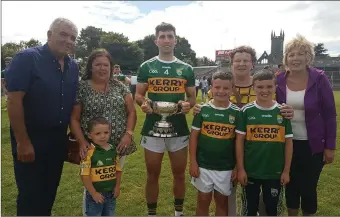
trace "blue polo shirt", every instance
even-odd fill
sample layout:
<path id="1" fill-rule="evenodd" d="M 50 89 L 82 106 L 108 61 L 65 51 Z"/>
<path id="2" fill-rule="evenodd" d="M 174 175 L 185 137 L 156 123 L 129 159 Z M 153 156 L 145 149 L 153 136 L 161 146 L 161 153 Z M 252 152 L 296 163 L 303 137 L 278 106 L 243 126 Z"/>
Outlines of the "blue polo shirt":
<path id="1" fill-rule="evenodd" d="M 6 85 L 9 92 L 23 91 L 25 94 L 23 101 L 25 124 L 30 138 L 39 135 L 49 135 L 49 132 L 65 132 L 65 136 L 66 134 L 75 100 L 78 81 L 79 68 L 74 60 L 67 56 L 64 60 L 64 72 L 61 71 L 61 67 L 57 59 L 51 52 L 46 43 L 45 45 L 27 49 L 17 54 L 13 59 L 10 65 L 5 71 L 5 75 Z"/>

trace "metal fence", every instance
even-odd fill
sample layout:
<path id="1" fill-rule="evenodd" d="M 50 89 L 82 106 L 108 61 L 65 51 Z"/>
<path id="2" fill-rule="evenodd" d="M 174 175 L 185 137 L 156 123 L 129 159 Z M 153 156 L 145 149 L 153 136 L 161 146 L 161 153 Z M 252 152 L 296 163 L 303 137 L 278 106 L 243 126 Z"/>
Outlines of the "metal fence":
<path id="1" fill-rule="evenodd" d="M 340 90 L 340 70 L 338 71 L 327 71 L 325 72 L 327 75 L 333 89 L 334 90 Z"/>

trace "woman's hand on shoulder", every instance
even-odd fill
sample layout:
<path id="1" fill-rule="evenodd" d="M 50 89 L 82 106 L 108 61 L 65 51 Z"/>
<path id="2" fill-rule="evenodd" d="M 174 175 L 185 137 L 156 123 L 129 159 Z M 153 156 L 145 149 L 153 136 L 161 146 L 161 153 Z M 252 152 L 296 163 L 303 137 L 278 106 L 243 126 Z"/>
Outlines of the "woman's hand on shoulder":
<path id="1" fill-rule="evenodd" d="M 81 146 L 79 148 L 79 152 L 81 160 L 84 160 L 86 158 L 88 150 L 92 147 L 91 146 L 87 141 L 84 141 L 78 144 Z"/>
<path id="2" fill-rule="evenodd" d="M 283 103 L 281 107 L 280 108 L 280 112 L 283 117 L 290 120 L 293 119 L 294 115 L 294 111 L 293 107 L 284 103 Z"/>

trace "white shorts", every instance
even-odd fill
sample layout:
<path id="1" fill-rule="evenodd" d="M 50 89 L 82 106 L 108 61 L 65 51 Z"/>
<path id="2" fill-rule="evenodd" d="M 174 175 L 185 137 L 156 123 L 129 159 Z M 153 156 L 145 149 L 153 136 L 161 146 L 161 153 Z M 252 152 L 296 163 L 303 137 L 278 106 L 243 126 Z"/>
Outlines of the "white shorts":
<path id="1" fill-rule="evenodd" d="M 161 138 L 145 136 L 142 136 L 141 141 L 141 145 L 146 149 L 150 151 L 159 153 L 163 153 L 167 150 L 169 152 L 175 152 L 184 148 L 188 146 L 189 142 L 189 136 L 185 136 L 168 138 Z"/>
<path id="2" fill-rule="evenodd" d="M 199 168 L 200 174 L 201 175 L 197 178 L 192 177 L 191 183 L 201 192 L 206 193 L 213 192 L 211 191 L 215 190 L 222 194 L 222 195 L 229 196 L 232 192 L 233 185 L 231 180 L 232 176 L 232 170 L 227 171 L 223 171 L 209 170 L 203 168 Z"/>

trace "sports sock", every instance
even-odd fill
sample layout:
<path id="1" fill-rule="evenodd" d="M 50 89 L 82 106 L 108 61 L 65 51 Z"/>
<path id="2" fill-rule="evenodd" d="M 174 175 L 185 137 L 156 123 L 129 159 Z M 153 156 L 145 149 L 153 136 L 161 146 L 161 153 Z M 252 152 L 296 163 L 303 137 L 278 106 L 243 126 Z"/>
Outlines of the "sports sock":
<path id="1" fill-rule="evenodd" d="M 147 203 L 148 212 L 148 216 L 156 216 L 157 202 L 155 203 Z"/>
<path id="2" fill-rule="evenodd" d="M 175 199 L 174 204 L 175 212 L 175 216 L 183 216 L 183 207 L 184 199 Z"/>

